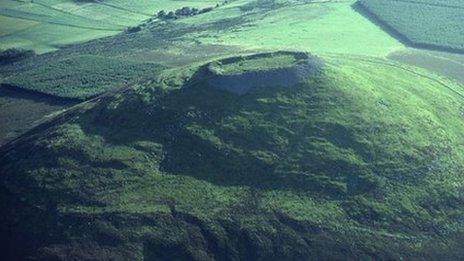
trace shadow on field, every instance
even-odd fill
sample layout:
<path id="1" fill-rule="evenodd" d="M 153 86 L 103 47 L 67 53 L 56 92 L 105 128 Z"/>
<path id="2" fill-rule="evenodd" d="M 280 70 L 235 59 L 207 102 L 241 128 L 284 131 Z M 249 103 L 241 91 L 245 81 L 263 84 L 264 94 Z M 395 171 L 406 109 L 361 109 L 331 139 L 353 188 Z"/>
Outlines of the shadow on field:
<path id="1" fill-rule="evenodd" d="M 81 101 L 77 99 L 67 98 L 62 98 L 47 94 L 21 88 L 6 84 L 0 84 L 0 98 L 9 99 L 21 99 L 28 100 L 39 103 L 43 103 L 47 104 L 51 106 L 63 106 L 75 104 Z"/>
<path id="2" fill-rule="evenodd" d="M 0 85 L 0 146 L 17 137 L 23 134 L 30 129 L 40 123 L 41 120 L 47 115 L 78 103 L 76 100 L 59 98 L 44 94 L 7 85 Z"/>

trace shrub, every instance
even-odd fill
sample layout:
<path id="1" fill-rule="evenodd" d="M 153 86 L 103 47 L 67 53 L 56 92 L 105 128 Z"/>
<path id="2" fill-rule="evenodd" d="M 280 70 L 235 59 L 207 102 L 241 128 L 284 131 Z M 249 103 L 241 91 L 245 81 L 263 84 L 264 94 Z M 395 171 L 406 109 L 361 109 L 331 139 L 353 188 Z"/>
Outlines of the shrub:
<path id="1" fill-rule="evenodd" d="M 211 7 L 204 8 L 200 10 L 196 8 L 187 7 L 183 7 L 181 8 L 174 10 L 176 11 L 171 11 L 167 13 L 163 10 L 159 11 L 156 15 L 156 17 L 160 19 L 165 20 L 177 19 L 183 17 L 193 16 L 211 11 L 215 8 Z"/>
<path id="2" fill-rule="evenodd" d="M 140 31 L 141 30 L 141 26 L 133 26 L 135 27 L 131 27 L 127 28 L 126 32 L 127 31 L 129 33 L 135 33 Z"/>
<path id="3" fill-rule="evenodd" d="M 20 49 L 16 48 L 12 48 L 2 51 L 0 51 L 0 64 L 7 64 L 11 63 L 30 57 L 35 55 L 34 51 L 30 50 Z"/>

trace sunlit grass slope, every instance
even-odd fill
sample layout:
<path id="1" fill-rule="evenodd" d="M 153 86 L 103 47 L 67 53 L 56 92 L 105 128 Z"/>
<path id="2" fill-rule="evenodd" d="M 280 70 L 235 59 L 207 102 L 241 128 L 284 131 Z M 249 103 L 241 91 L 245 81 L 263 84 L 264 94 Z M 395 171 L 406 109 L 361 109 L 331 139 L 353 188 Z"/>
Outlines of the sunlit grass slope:
<path id="1" fill-rule="evenodd" d="M 96 258 L 153 259 L 213 259 L 230 260 L 247 258 L 262 259 L 349 259 L 372 258 L 378 259 L 463 258 L 461 243 L 464 231 L 462 221 L 464 200 L 462 194 L 464 178 L 462 86 L 420 70 L 384 60 L 357 56 L 326 56 L 324 73 L 312 76 L 295 88 L 260 88 L 241 96 L 208 87 L 203 81 L 183 81 L 193 70 L 164 72 L 161 78 L 116 95 L 79 106 L 55 122 L 43 127 L 2 149 L 0 161 L 2 217 L 0 235 L 14 235 L 1 246 L 16 246 L 17 253 L 47 258 L 62 256 L 81 258 L 90 253 Z"/>
<path id="2" fill-rule="evenodd" d="M 213 32 L 206 32 L 192 33 L 196 40 L 207 43 L 234 45 L 250 48 L 281 49 L 294 49 L 310 51 L 314 53 L 324 53 L 328 52 L 384 56 L 403 45 L 386 33 L 380 28 L 358 13 L 352 7 L 353 1 L 292 1 L 284 0 L 266 1 L 262 0 L 252 1 L 245 1 L 241 0 L 219 8 L 207 14 L 182 20 L 178 23 L 201 24 L 218 22 L 237 24 L 232 30 Z"/>

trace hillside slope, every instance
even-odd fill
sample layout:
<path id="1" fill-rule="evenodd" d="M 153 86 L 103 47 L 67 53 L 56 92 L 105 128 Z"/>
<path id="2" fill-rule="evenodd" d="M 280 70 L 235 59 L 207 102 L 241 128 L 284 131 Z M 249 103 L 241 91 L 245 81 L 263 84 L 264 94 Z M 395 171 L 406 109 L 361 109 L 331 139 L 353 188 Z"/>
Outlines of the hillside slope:
<path id="1" fill-rule="evenodd" d="M 194 73 L 195 68 L 165 72 L 162 77 L 113 95 L 86 103 L 3 148 L 0 153 L 0 204 L 3 212 L 0 229 L 2 253 L 11 258 L 28 256 L 46 259 L 124 258 L 133 260 L 214 259 L 226 260 L 251 259 L 359 259 L 464 258 L 461 243 L 464 237 L 463 208 L 464 127 L 462 103 L 464 92 L 459 84 L 379 58 L 324 56 L 325 68 L 320 74 L 311 76 L 294 88 L 257 88 L 243 95 L 237 95 L 211 87 L 201 81 L 183 81 L 184 77 Z"/>

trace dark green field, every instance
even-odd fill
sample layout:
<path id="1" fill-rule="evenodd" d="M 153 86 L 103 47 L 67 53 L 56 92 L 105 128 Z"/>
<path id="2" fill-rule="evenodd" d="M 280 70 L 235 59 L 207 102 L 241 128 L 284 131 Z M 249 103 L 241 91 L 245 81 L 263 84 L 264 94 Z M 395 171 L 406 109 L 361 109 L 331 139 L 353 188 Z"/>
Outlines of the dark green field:
<path id="1" fill-rule="evenodd" d="M 415 47 L 464 53 L 464 19 L 464 2 L 460 1 L 426 0 L 413 1 L 403 0 L 359 0 L 359 5 L 371 18 L 377 21 L 394 35 L 404 42 Z"/>
<path id="2" fill-rule="evenodd" d="M 464 259 L 464 174 L 464 63 L 461 1 L 418 0 L 322 1 L 265 0 L 221 1 L 201 0 L 79 1 L 61 0 L 7 1 L 0 3 L 0 46 L 4 50 L 0 54 L 0 243 L 2 258 L 6 260 L 460 260 Z"/>
<path id="3" fill-rule="evenodd" d="M 125 86 L 136 80 L 148 76 L 153 76 L 164 67 L 153 63 L 140 63 L 117 59 L 105 58 L 98 56 L 86 55 L 76 56 L 78 55 L 62 59 L 53 59 L 44 63 L 37 67 L 37 63 L 33 60 L 29 65 L 31 67 L 26 70 L 10 74 L 3 81 L 6 85 L 14 86 L 46 94 L 65 98 L 84 99 L 89 98 L 109 90 Z M 8 68 L 9 72 L 16 69 Z"/>
<path id="4" fill-rule="evenodd" d="M 63 109 L 76 103 L 76 101 L 66 100 L 62 100 L 52 97 L 24 91 L 18 90 L 14 88 L 2 86 L 0 92 L 0 119 L 2 119 L 0 126 L 0 145 L 1 145 L 22 134 L 32 127 L 40 123 L 48 115 L 58 112 Z"/>

